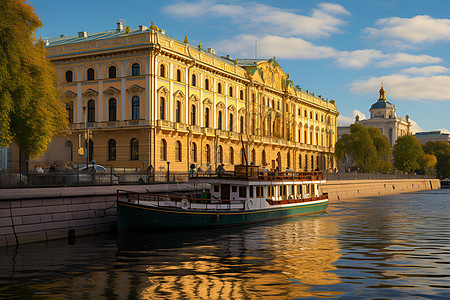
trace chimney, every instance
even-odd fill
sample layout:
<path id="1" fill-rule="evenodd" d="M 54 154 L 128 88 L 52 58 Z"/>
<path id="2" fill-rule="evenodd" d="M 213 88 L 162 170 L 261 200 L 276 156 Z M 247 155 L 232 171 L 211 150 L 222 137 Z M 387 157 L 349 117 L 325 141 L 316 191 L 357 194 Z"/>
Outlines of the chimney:
<path id="1" fill-rule="evenodd" d="M 117 25 L 116 31 L 122 31 L 123 29 L 123 23 L 122 22 L 118 22 L 116 23 Z"/>
<path id="2" fill-rule="evenodd" d="M 78 32 L 78 37 L 82 37 L 87 38 L 88 34 L 86 31 L 80 31 L 82 32 Z"/>
<path id="3" fill-rule="evenodd" d="M 214 54 L 216 54 L 215 49 L 211 48 L 209 48 L 207 49 L 209 53 Z"/>

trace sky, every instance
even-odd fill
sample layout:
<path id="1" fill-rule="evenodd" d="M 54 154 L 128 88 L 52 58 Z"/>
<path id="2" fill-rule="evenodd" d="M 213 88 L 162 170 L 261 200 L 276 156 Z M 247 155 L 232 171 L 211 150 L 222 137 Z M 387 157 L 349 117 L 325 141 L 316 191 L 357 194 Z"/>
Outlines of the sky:
<path id="1" fill-rule="evenodd" d="M 203 0 L 198 1 L 104 0 L 80 0 L 74 1 L 30 0 L 43 24 L 36 36 L 55 38 L 62 34 L 68 36 L 77 35 L 78 31 L 99 32 L 115 29 L 119 19 L 132 29 L 142 25 L 150 26 L 152 21 L 169 36 L 181 40 L 188 34 L 190 44 L 196 46 L 201 42 L 203 49 L 214 48 L 218 55 L 230 55 L 234 58 L 276 58 L 282 68 L 296 84 L 325 98 L 335 99 L 339 113 L 338 124 L 343 125 L 353 124 L 356 114 L 362 119 L 368 118 L 370 106 L 378 100 L 381 83 L 386 91 L 386 99 L 397 107 L 397 115 L 404 117 L 408 113 L 413 124 L 412 131 L 450 131 L 450 14 L 450 1 L 442 0 L 356 0 L 322 1 L 313 0 L 279 1 Z"/>

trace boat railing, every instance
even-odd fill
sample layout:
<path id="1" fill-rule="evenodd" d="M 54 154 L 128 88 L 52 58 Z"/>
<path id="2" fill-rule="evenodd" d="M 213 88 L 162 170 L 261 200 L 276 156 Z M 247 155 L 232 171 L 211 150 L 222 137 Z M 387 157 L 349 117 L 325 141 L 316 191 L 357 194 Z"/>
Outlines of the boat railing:
<path id="1" fill-rule="evenodd" d="M 150 204 L 159 207 L 166 207 L 180 208 L 189 210 L 191 209 L 208 211 L 209 210 L 245 210 L 245 200 L 226 200 L 206 198 L 194 198 L 186 196 L 179 196 L 158 194 L 146 193 L 133 192 L 121 190 L 118 194 L 118 200 L 120 196 L 127 198 L 127 201 L 139 204 Z"/>
<path id="2" fill-rule="evenodd" d="M 282 172 L 278 171 L 258 170 L 250 170 L 252 171 L 247 173 L 241 172 L 228 171 L 218 172 L 197 172 L 196 174 L 192 174 L 191 178 L 213 178 L 236 179 L 254 180 L 269 181 L 281 180 L 304 181 L 320 181 L 324 180 L 324 177 L 322 171 L 304 172 L 298 172 L 290 171 Z"/>
<path id="3" fill-rule="evenodd" d="M 271 199 L 266 199 L 267 202 L 271 205 L 272 205 L 293 204 L 298 203 L 315 201 L 328 199 L 328 193 L 323 193 L 321 196 L 315 197 L 302 198 L 288 199 L 277 200 Z"/>

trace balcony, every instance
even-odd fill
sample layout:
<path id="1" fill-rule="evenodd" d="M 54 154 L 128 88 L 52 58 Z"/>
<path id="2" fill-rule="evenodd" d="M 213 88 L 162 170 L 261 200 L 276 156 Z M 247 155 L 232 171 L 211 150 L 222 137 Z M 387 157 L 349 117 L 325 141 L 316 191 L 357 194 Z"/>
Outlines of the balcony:
<path id="1" fill-rule="evenodd" d="M 215 136 L 215 130 L 211 128 L 205 128 L 207 127 L 203 128 L 203 132 L 206 136 L 210 136 L 211 137 Z"/>
<path id="2" fill-rule="evenodd" d="M 200 127 L 196 125 L 190 125 L 190 129 L 191 133 L 193 133 L 195 135 L 201 135 L 202 133 L 201 127 Z"/>
<path id="3" fill-rule="evenodd" d="M 253 135 L 252 138 L 253 136 L 253 141 L 256 143 L 261 143 L 261 136 L 257 135 Z"/>
<path id="4" fill-rule="evenodd" d="M 75 123 L 69 124 L 69 127 L 71 131 L 82 130 L 84 130 L 86 124 L 86 129 L 109 129 L 129 127 L 143 126 L 147 126 L 149 125 L 149 121 L 142 119 L 138 120 L 134 120 L 114 121 L 92 122 L 93 123 Z"/>
<path id="5" fill-rule="evenodd" d="M 270 144 L 271 143 L 271 139 L 268 137 L 262 137 L 261 140 L 264 144 Z"/>
<path id="6" fill-rule="evenodd" d="M 183 133 L 185 133 L 189 132 L 189 125 L 184 123 L 175 123 L 175 127 L 176 131 Z"/>
<path id="7" fill-rule="evenodd" d="M 239 133 L 235 132 L 229 132 L 229 137 L 230 139 L 239 140 Z"/>
<path id="8" fill-rule="evenodd" d="M 222 130 L 217 129 L 216 132 L 216 133 L 219 138 L 223 138 L 227 139 L 229 135 L 228 136 L 228 131 Z"/>
<path id="9" fill-rule="evenodd" d="M 158 129 L 168 131 L 172 131 L 174 130 L 174 126 L 172 122 L 171 121 L 163 120 L 157 120 L 157 125 Z"/>

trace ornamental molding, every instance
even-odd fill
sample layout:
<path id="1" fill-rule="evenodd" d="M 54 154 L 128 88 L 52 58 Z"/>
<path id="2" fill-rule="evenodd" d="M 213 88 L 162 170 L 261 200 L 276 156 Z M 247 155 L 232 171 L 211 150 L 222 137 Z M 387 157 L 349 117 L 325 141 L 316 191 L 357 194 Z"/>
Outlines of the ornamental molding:
<path id="1" fill-rule="evenodd" d="M 140 93 L 144 91 L 146 89 L 136 84 L 134 85 L 133 85 L 126 89 L 127 92 L 130 93 Z"/>
<path id="2" fill-rule="evenodd" d="M 98 92 L 92 89 L 89 89 L 87 90 L 83 93 L 82 94 L 83 96 L 88 97 L 96 97 L 98 94 Z"/>
<path id="3" fill-rule="evenodd" d="M 169 91 L 165 86 L 161 86 L 161 87 L 157 89 L 157 93 L 160 94 L 169 95 L 170 92 Z"/>
<path id="4" fill-rule="evenodd" d="M 69 90 L 67 90 L 67 91 L 63 93 L 63 96 L 67 98 L 72 99 L 76 98 L 77 94 Z"/>
<path id="5" fill-rule="evenodd" d="M 106 89 L 105 89 L 103 93 L 106 95 L 115 95 L 120 94 L 121 91 L 118 89 L 111 86 Z"/>
<path id="6" fill-rule="evenodd" d="M 206 105 L 210 106 L 214 103 L 209 99 L 211 98 L 206 98 L 203 102 L 204 105 Z"/>

